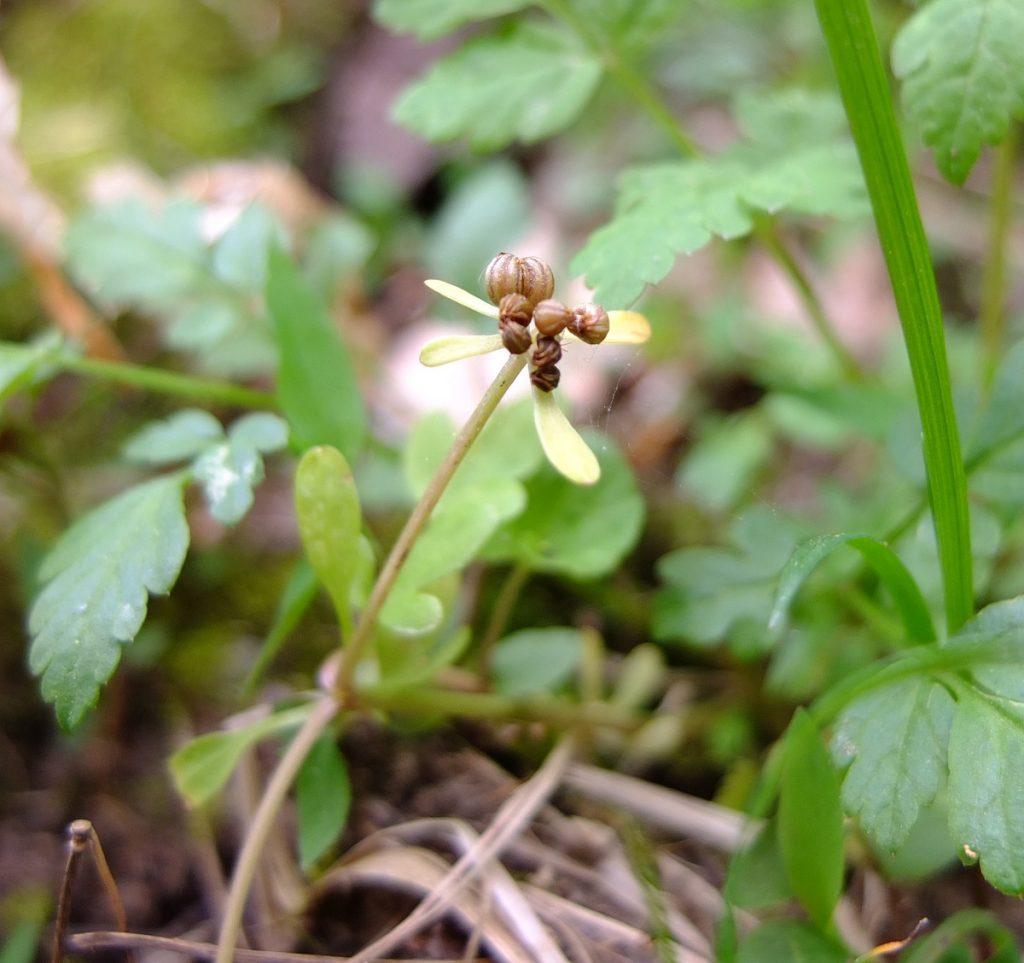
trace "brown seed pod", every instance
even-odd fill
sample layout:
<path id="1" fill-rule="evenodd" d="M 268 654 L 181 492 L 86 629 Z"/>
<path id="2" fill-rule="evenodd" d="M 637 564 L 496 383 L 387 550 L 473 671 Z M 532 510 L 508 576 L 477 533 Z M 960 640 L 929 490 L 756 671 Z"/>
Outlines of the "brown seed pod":
<path id="1" fill-rule="evenodd" d="M 529 349 L 532 343 L 531 335 L 527 327 L 511 319 L 501 318 L 498 325 L 503 345 L 511 354 L 522 354 Z"/>
<path id="2" fill-rule="evenodd" d="M 538 339 L 532 355 L 532 363 L 538 368 L 544 368 L 548 366 L 557 364 L 562 355 L 562 346 L 556 337 L 543 336 Z"/>
<path id="3" fill-rule="evenodd" d="M 532 256 L 521 259 L 521 265 L 522 275 L 521 286 L 518 290 L 534 304 L 538 303 L 552 296 L 554 288 L 554 280 L 552 271 L 549 265 L 540 259 Z"/>
<path id="4" fill-rule="evenodd" d="M 610 322 L 608 314 L 602 306 L 594 304 L 577 305 L 573 310 L 572 317 L 568 325 L 569 331 L 581 340 L 589 344 L 599 344 L 607 337 L 610 327 Z"/>
<path id="5" fill-rule="evenodd" d="M 530 324 L 533 314 L 533 306 L 523 295 L 516 293 L 511 293 L 503 296 L 498 303 L 499 311 L 499 321 L 505 320 L 514 322 L 524 327 Z"/>
<path id="6" fill-rule="evenodd" d="M 558 386 L 560 379 L 560 372 L 556 365 L 552 364 L 541 368 L 536 368 L 530 372 L 530 379 L 532 384 L 540 390 L 547 392 L 551 392 Z"/>
<path id="7" fill-rule="evenodd" d="M 485 284 L 488 295 L 493 304 L 499 304 L 504 296 L 521 292 L 523 272 L 520 258 L 507 252 L 501 252 L 492 259 L 485 270 Z"/>
<path id="8" fill-rule="evenodd" d="M 565 305 L 559 301 L 548 298 L 537 303 L 533 313 L 533 319 L 540 334 L 554 337 L 565 329 L 574 317 L 573 312 Z"/>

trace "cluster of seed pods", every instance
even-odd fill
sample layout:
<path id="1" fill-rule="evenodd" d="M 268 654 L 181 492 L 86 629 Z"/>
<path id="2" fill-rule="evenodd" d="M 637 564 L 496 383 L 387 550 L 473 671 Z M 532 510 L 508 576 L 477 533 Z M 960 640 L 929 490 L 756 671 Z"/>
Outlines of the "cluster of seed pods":
<path id="1" fill-rule="evenodd" d="M 551 267 L 536 257 L 520 257 L 503 252 L 493 258 L 486 269 L 485 280 L 488 296 L 499 309 L 499 331 L 504 345 L 511 354 L 522 354 L 532 349 L 530 360 L 530 378 L 534 386 L 541 390 L 551 392 L 559 384 L 560 376 L 558 365 L 562 355 L 561 338 L 566 330 L 587 344 L 597 344 L 604 340 L 609 330 L 609 316 L 601 306 L 586 303 L 572 308 L 553 298 L 554 282 Z"/>

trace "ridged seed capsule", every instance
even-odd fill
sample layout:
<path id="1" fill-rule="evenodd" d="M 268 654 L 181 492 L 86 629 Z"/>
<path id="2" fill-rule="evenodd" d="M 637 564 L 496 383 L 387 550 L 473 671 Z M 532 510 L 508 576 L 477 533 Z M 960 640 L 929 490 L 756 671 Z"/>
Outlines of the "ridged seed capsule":
<path id="1" fill-rule="evenodd" d="M 537 303 L 534 309 L 533 316 L 534 322 L 540 334 L 553 337 L 558 335 L 567 327 L 574 317 L 573 313 L 566 305 L 554 299 L 548 298 Z"/>
<path id="2" fill-rule="evenodd" d="M 540 390 L 547 392 L 551 392 L 558 386 L 560 378 L 560 372 L 556 365 L 548 365 L 548 366 L 534 369 L 530 373 L 530 379 L 532 384 Z"/>
<path id="3" fill-rule="evenodd" d="M 491 302 L 497 305 L 507 294 L 522 294 L 532 305 L 549 297 L 553 294 L 554 282 L 551 268 L 543 261 L 535 257 L 522 258 L 506 252 L 501 252 L 492 259 L 485 270 L 485 286 Z"/>
<path id="4" fill-rule="evenodd" d="M 581 340 L 589 344 L 599 344 L 607 337 L 610 327 L 610 320 L 608 314 L 602 306 L 594 304 L 577 305 L 573 310 L 572 317 L 568 325 L 569 331 Z"/>
<path id="5" fill-rule="evenodd" d="M 558 363 L 562 355 L 562 346 L 556 337 L 543 336 L 538 338 L 531 360 L 537 368 L 544 368 Z"/>

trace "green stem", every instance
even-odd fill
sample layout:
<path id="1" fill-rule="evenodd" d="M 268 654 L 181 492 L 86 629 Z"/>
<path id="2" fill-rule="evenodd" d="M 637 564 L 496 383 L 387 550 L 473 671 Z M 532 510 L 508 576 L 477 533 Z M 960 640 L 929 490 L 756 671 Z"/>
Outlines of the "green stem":
<path id="1" fill-rule="evenodd" d="M 608 703 L 572 703 L 565 700 L 547 696 L 513 697 L 492 693 L 459 691 L 449 689 L 378 686 L 359 690 L 357 697 L 360 706 L 419 716 L 456 716 L 479 719 L 494 719 L 542 722 L 556 729 L 578 725 L 613 728 L 629 731 L 639 728 L 649 717 Z"/>
<path id="2" fill-rule="evenodd" d="M 983 385 L 987 388 L 991 383 L 1002 356 L 1005 315 L 1007 244 L 1011 219 L 1015 169 L 1017 130 L 1012 123 L 1006 136 L 997 149 L 990 204 L 989 227 L 984 263 L 979 319 L 983 350 Z"/>
<path id="3" fill-rule="evenodd" d="M 840 339 L 825 312 L 822 303 L 813 286 L 809 277 L 797 260 L 779 233 L 775 224 L 767 216 L 759 215 L 755 219 L 757 236 L 767 251 L 772 255 L 791 281 L 818 335 L 829 349 L 848 379 L 855 381 L 863 379 L 863 374 L 857 362 Z"/>
<path id="4" fill-rule="evenodd" d="M 527 363 L 527 354 L 510 356 L 455 439 L 450 450 L 437 470 L 403 528 L 378 576 L 354 631 L 342 650 L 335 691 L 344 704 L 351 695 L 356 668 L 372 638 L 377 619 L 404 563 L 449 482 L 482 429 L 519 373 Z"/>
<path id="5" fill-rule="evenodd" d="M 953 405 L 940 305 L 928 247 L 907 162 L 866 0 L 815 0 L 821 27 L 828 46 L 865 179 L 902 326 L 922 423 L 924 457 L 928 476 L 929 498 L 936 530 L 948 630 L 954 633 L 973 612 L 972 566 L 966 481 Z"/>
<path id="6" fill-rule="evenodd" d="M 516 602 L 531 573 L 528 567 L 520 563 L 511 569 L 505 579 L 492 607 L 491 616 L 483 633 L 479 645 L 479 656 L 482 675 L 489 679 L 491 658 L 494 647 L 504 631 Z"/>
<path id="7" fill-rule="evenodd" d="M 158 393 L 182 397 L 198 402 L 207 402 L 255 409 L 275 409 L 279 406 L 274 395 L 223 382 L 214 381 L 151 368 L 143 365 L 72 356 L 63 356 L 57 359 L 61 367 L 68 371 Z"/>
<path id="8" fill-rule="evenodd" d="M 682 154 L 692 157 L 700 156 L 700 150 L 665 104 L 658 92 L 650 82 L 640 71 L 636 70 L 615 44 L 616 37 L 605 36 L 592 28 L 585 18 L 578 15 L 570 2 L 563 0 L 541 0 L 541 4 L 552 17 L 561 21 L 577 35 L 601 61 L 607 71 L 667 134 Z"/>
<path id="9" fill-rule="evenodd" d="M 220 928 L 215 963 L 231 963 L 240 931 L 246 900 L 266 841 L 277 820 L 283 802 L 311 748 L 340 709 L 334 698 L 324 697 L 313 708 L 311 713 L 282 756 L 261 798 L 247 833 L 234 870 Z"/>

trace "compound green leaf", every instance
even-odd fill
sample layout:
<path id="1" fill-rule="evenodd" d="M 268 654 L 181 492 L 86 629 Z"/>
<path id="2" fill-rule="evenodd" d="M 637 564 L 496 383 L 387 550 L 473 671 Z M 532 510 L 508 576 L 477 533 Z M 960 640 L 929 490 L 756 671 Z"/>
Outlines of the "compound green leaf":
<path id="1" fill-rule="evenodd" d="M 385 26 L 397 31 L 414 33 L 423 40 L 432 40 L 452 32 L 465 24 L 518 11 L 532 5 L 532 0 L 376 0 L 373 10 L 374 18 Z"/>
<path id="2" fill-rule="evenodd" d="M 792 920 L 773 920 L 759 926 L 744 940 L 739 949 L 736 963 L 847 963 L 851 956 L 844 949 L 819 931 L 803 922 Z"/>
<path id="3" fill-rule="evenodd" d="M 188 409 L 179 412 L 161 421 L 146 425 L 131 437 L 122 448 L 122 454 L 129 461 L 140 464 L 157 465 L 172 464 L 194 458 L 212 446 L 224 441 L 224 433 L 220 422 L 212 415 L 202 409 Z"/>
<path id="4" fill-rule="evenodd" d="M 785 738 L 778 818 L 779 845 L 790 886 L 814 923 L 821 929 L 827 929 L 842 889 L 844 865 L 843 854 L 843 815 L 840 803 L 840 787 L 838 777 L 816 727 L 802 707 L 794 715 Z"/>
<path id="5" fill-rule="evenodd" d="M 879 848 L 893 853 L 905 844 L 922 808 L 933 802 L 945 776 L 950 727 L 955 705 L 946 690 L 928 679 L 920 677 L 901 681 L 871 693 L 853 703 L 842 715 L 832 741 L 832 753 L 839 765 L 850 764 L 842 785 L 842 801 L 847 812 L 858 819 L 862 828 Z"/>
<path id="6" fill-rule="evenodd" d="M 1024 781 L 1024 703 L 965 685 L 959 692 L 949 742 L 949 815 L 951 832 L 963 858 L 979 861 L 985 878 L 1003 892 L 1018 895 L 1024 893 L 1024 814 L 1020 802 Z"/>
<path id="7" fill-rule="evenodd" d="M 764 508 L 756 508 L 743 515 L 730 527 L 728 547 L 703 547 L 679 549 L 662 557 L 656 566 L 664 586 L 655 597 L 653 615 L 654 635 L 661 640 L 683 640 L 691 644 L 708 645 L 718 642 L 737 624 L 742 622 L 757 623 L 766 648 L 771 640 L 765 628 L 772 605 L 779 572 L 807 530 L 803 524 L 780 513 Z"/>
<path id="8" fill-rule="evenodd" d="M 352 623 L 350 596 L 353 582 L 360 567 L 359 543 L 362 521 L 360 500 L 348 462 L 338 450 L 327 446 L 320 446 L 306 451 L 297 468 L 294 485 L 296 510 L 299 528 L 307 556 L 317 576 L 329 592 L 342 627 L 346 635 L 350 632 Z"/>
<path id="9" fill-rule="evenodd" d="M 200 208 L 188 201 L 173 201 L 160 211 L 154 211 L 138 200 L 132 199 L 91 210 L 75 221 L 66 233 L 65 246 L 69 268 L 74 277 L 100 300 L 119 305 L 135 305 L 155 310 L 175 308 L 198 288 L 206 272 L 206 250 L 200 228 Z"/>
<path id="10" fill-rule="evenodd" d="M 32 637 L 29 660 L 32 673 L 41 677 L 42 696 L 53 703 L 59 720 L 66 729 L 75 726 L 98 697 L 100 687 L 109 679 L 119 660 L 122 646 L 132 641 L 144 621 L 149 593 L 166 593 L 177 578 L 190 540 L 182 498 L 185 476 L 178 474 L 158 478 L 130 489 L 81 518 L 58 541 L 41 566 L 39 577 L 45 585 L 29 611 L 29 630 Z"/>
<path id="11" fill-rule="evenodd" d="M 594 435 L 590 439 L 601 467 L 601 477 L 594 485 L 582 487 L 568 480 L 545 461 L 526 484 L 527 509 L 504 526 L 486 551 L 489 558 L 519 562 L 534 571 L 559 574 L 579 579 L 595 579 L 610 572 L 634 545 L 640 533 L 644 515 L 644 507 L 631 470 L 616 448 L 605 438 Z"/>
<path id="12" fill-rule="evenodd" d="M 932 0 L 911 17 L 897 36 L 892 47 L 893 72 L 903 81 L 902 100 L 906 112 L 921 128 L 924 142 L 935 150 L 936 163 L 948 179 L 958 184 L 965 180 L 984 145 L 998 143 L 1006 134 L 1012 118 L 1024 118 L 1024 9 L 1018 0 Z"/>
<path id="13" fill-rule="evenodd" d="M 301 706 L 269 715 L 241 727 L 206 733 L 191 740 L 175 752 L 168 762 L 176 787 L 190 806 L 202 805 L 222 789 L 243 755 L 249 748 L 271 735 L 301 724 L 310 711 L 310 706 Z"/>
<path id="14" fill-rule="evenodd" d="M 428 140 L 442 142 L 464 137 L 476 150 L 496 150 L 518 140 L 528 143 L 553 135 L 573 121 L 594 92 L 601 75 L 601 64 L 571 35 L 551 24 L 523 23 L 507 31 L 471 39 L 437 63 L 398 100 L 393 112 L 394 120 Z"/>
<path id="15" fill-rule="evenodd" d="M 24 387 L 38 379 L 51 363 L 56 360 L 64 349 L 64 343 L 60 336 L 52 333 L 43 336 L 29 344 L 0 343 L 0 403 Z"/>
<path id="16" fill-rule="evenodd" d="M 793 92 L 769 99 L 749 97 L 738 100 L 736 111 L 747 134 L 745 141 L 719 158 L 650 165 L 628 169 L 621 179 L 613 221 L 594 232 L 570 265 L 574 272 L 583 274 L 595 291 L 595 299 L 609 308 L 628 307 L 649 283 L 656 283 L 666 276 L 678 254 L 691 254 L 706 245 L 714 235 L 728 240 L 746 235 L 753 229 L 755 210 L 775 213 L 783 210 L 811 215 L 860 216 L 869 210 L 854 149 L 841 135 L 841 111 L 834 99 Z"/>
<path id="17" fill-rule="evenodd" d="M 565 628 L 543 628 L 518 631 L 499 641 L 495 646 L 491 665 L 496 690 L 504 695 L 517 697 L 555 691 L 571 679 L 582 656 L 584 644 L 583 636 L 578 630 Z"/>
<path id="18" fill-rule="evenodd" d="M 308 871 L 316 862 L 336 841 L 346 824 L 351 801 L 351 787 L 347 765 L 332 734 L 326 733 L 315 742 L 298 775 L 296 786 L 296 796 L 298 819 L 298 845 L 301 867 Z"/>
<path id="19" fill-rule="evenodd" d="M 349 357 L 334 322 L 325 306 L 313 293 L 287 256 L 276 250 L 270 254 L 266 299 L 280 353 L 277 394 L 290 427 L 292 443 L 301 450 L 316 445 L 333 445 L 353 460 L 362 446 L 366 432 L 366 414 Z"/>
<path id="20" fill-rule="evenodd" d="M 212 253 L 212 265 L 214 274 L 234 289 L 253 295 L 261 293 L 266 282 L 268 257 L 271 250 L 286 243 L 287 238 L 284 228 L 271 212 L 259 204 L 252 204 L 245 209 L 217 242 Z"/>

